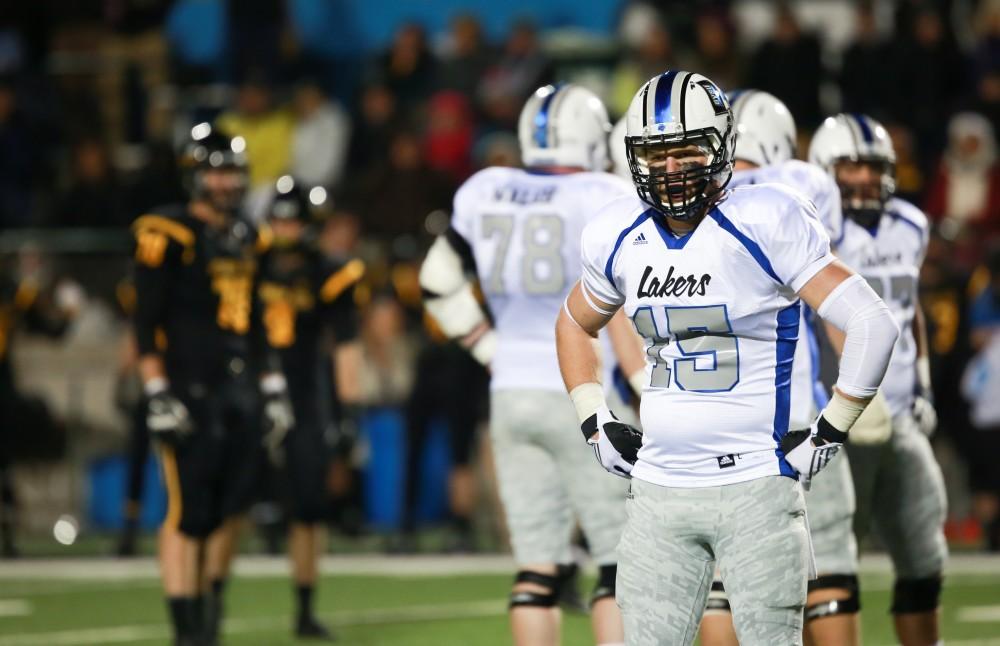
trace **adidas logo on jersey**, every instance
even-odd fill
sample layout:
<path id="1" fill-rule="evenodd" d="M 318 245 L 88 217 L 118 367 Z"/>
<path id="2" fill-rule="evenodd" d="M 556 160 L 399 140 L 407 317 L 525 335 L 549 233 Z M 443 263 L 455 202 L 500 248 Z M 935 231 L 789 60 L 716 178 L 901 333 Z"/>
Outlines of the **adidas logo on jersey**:
<path id="1" fill-rule="evenodd" d="M 638 237 L 635 238 L 633 242 L 633 246 L 647 244 L 647 240 L 644 233 L 640 233 Z"/>
<path id="2" fill-rule="evenodd" d="M 721 469 L 732 467 L 735 465 L 735 456 L 732 454 L 727 454 L 729 455 L 718 456 L 717 459 L 720 470 Z"/>

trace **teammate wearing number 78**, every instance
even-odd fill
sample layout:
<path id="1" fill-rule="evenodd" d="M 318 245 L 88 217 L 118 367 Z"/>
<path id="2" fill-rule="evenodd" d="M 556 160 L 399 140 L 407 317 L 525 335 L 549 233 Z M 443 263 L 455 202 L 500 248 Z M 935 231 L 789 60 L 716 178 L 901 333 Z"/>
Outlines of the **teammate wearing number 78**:
<path id="1" fill-rule="evenodd" d="M 637 196 L 625 196 L 608 205 L 584 230 L 581 243 L 582 278 L 569 294 L 556 326 L 560 368 L 586 436 L 607 470 L 632 477 L 627 521 L 618 549 L 617 601 L 622 610 L 627 645 L 693 643 L 716 564 L 729 595 L 740 644 L 800 644 L 807 580 L 814 575 L 802 490 L 840 448 L 884 376 L 899 329 L 886 307 L 865 281 L 837 261 L 811 203 L 795 191 L 774 184 L 725 189 L 732 175 L 736 132 L 728 100 L 712 81 L 696 73 L 669 71 L 642 85 L 626 113 L 626 151 Z M 789 430 L 790 379 L 799 326 L 800 299 L 848 337 L 833 397 L 809 428 Z M 642 434 L 625 427 L 609 413 L 599 384 L 591 338 L 622 308 L 645 340 L 649 378 L 641 403 Z"/>

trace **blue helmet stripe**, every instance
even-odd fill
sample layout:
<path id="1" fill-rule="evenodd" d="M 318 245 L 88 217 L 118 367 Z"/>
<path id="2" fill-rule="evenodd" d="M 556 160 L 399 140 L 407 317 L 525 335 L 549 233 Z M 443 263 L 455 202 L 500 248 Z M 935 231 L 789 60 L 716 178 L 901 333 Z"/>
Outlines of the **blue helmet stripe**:
<path id="1" fill-rule="evenodd" d="M 555 88 L 543 101 L 538 113 L 536 115 L 534 121 L 534 140 L 537 146 L 543 148 L 548 147 L 548 138 L 549 112 L 552 102 L 563 86 L 559 83 Z"/>
<path id="2" fill-rule="evenodd" d="M 672 70 L 661 75 L 657 85 L 654 100 L 654 107 L 655 123 L 669 123 L 672 119 L 672 111 L 671 107 L 672 93 L 672 88 L 677 72 Z"/>
<path id="3" fill-rule="evenodd" d="M 873 142 L 873 136 L 872 131 L 863 115 L 856 113 L 852 113 L 851 115 L 858 125 L 865 143 L 870 144 Z"/>

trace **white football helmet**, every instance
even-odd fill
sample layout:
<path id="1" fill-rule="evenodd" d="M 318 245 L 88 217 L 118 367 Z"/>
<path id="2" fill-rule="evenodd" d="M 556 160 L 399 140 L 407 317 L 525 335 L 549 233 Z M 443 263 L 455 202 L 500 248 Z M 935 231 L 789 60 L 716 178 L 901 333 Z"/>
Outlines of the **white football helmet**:
<path id="1" fill-rule="evenodd" d="M 880 216 L 886 203 L 895 191 L 895 168 L 896 156 L 891 139 L 886 129 L 877 121 L 866 115 L 851 113 L 842 113 L 825 120 L 812 139 L 809 151 L 809 161 L 825 169 L 837 183 L 841 191 L 842 209 L 845 215 L 859 221 L 867 226 Z M 879 176 L 879 185 L 875 191 L 867 190 L 862 186 L 845 182 L 837 173 L 837 165 L 843 162 L 871 164 Z"/>
<path id="2" fill-rule="evenodd" d="M 632 180 L 641 199 L 665 215 L 677 219 L 688 219 L 695 216 L 722 193 L 732 176 L 736 131 L 728 99 L 715 83 L 701 74 L 672 70 L 652 78 L 641 87 L 633 98 L 626 114 L 626 151 Z M 695 150 L 698 161 L 687 164 L 682 160 L 677 160 L 679 170 L 667 171 L 663 162 L 656 168 L 651 167 L 650 160 L 663 159 L 666 149 Z"/>
<path id="3" fill-rule="evenodd" d="M 559 84 L 541 87 L 528 99 L 519 117 L 518 134 L 523 164 L 528 167 L 547 167 L 556 166 L 580 168 L 593 171 L 604 171 L 607 167 L 607 141 L 610 125 L 606 109 L 600 99 L 592 92 L 580 86 L 571 84 Z"/>
<path id="4" fill-rule="evenodd" d="M 628 162 L 625 145 L 626 129 L 626 118 L 622 117 L 612 128 L 608 143 L 609 154 L 612 166 L 612 171 L 617 175 L 627 180 L 631 181 L 632 177 Z"/>
<path id="5" fill-rule="evenodd" d="M 783 102 L 767 92 L 751 89 L 734 91 L 729 94 L 737 132 L 735 159 L 749 162 L 761 167 L 786 161 L 794 158 L 796 150 L 796 127 L 793 117 Z"/>

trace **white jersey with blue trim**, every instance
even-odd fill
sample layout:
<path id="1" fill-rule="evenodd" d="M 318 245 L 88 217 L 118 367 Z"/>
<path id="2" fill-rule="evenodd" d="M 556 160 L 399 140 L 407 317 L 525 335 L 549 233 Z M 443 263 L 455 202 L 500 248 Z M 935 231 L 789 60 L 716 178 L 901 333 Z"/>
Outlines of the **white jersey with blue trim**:
<path id="1" fill-rule="evenodd" d="M 586 227 L 583 236 L 583 287 L 589 295 L 607 304 L 622 305 L 646 343 L 649 380 L 640 402 L 644 440 L 632 476 L 664 486 L 697 487 L 729 484 L 772 475 L 796 476 L 780 450 L 780 440 L 788 430 L 792 364 L 799 329 L 800 303 L 796 292 L 833 259 L 828 238 L 811 204 L 797 192 L 777 184 L 733 188 L 689 234 L 678 238 L 668 231 L 661 216 L 636 197 L 625 197 L 609 205 L 599 219 Z"/>
<path id="2" fill-rule="evenodd" d="M 848 218 L 845 224 L 845 235 L 837 249 L 837 255 L 850 267 L 865 278 L 880 297 L 885 301 L 900 327 L 900 332 L 881 389 L 894 416 L 907 411 L 912 407 L 915 392 L 917 348 L 913 328 L 915 309 L 918 304 L 918 279 L 929 239 L 928 219 L 918 207 L 898 198 L 893 198 L 888 201 L 875 229 L 869 230 Z"/>
<path id="3" fill-rule="evenodd" d="M 832 241 L 842 239 L 843 223 L 840 190 L 830 175 L 815 165 L 795 159 L 767 166 L 735 171 L 730 183 L 730 187 L 769 183 L 777 183 L 797 189 L 814 204 L 820 221 Z M 791 428 L 801 428 L 809 425 L 817 413 L 824 408 L 828 400 L 828 395 L 820 380 L 820 348 L 814 328 L 814 315 L 804 303 L 800 325 L 799 338 L 794 359 L 792 381 Z"/>
<path id="4" fill-rule="evenodd" d="M 584 225 L 596 216 L 602 206 L 626 193 L 635 194 L 632 185 L 608 173 L 582 172 L 563 174 L 540 174 L 514 168 L 490 168 L 479 172 L 467 180 L 455 195 L 452 228 L 467 241 L 473 252 L 481 287 L 493 316 L 498 343 L 491 365 L 491 389 L 564 390 L 555 348 L 555 322 L 565 297 L 580 275 L 580 238 Z"/>

